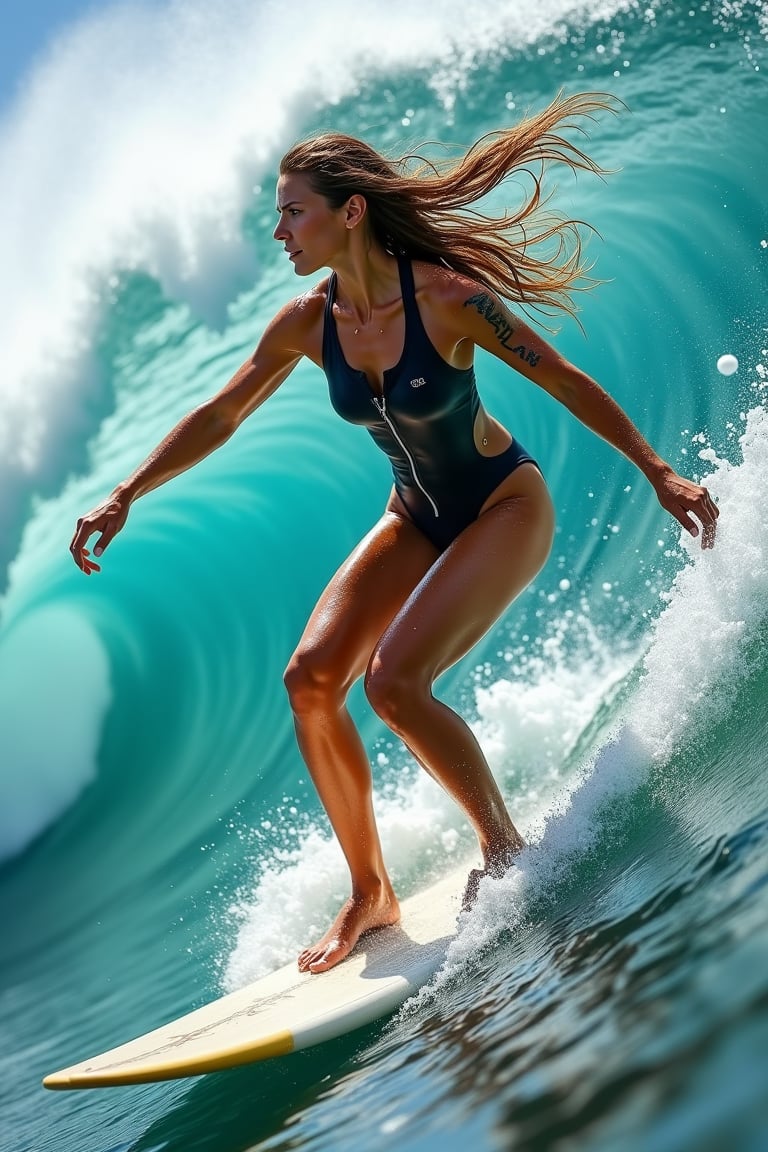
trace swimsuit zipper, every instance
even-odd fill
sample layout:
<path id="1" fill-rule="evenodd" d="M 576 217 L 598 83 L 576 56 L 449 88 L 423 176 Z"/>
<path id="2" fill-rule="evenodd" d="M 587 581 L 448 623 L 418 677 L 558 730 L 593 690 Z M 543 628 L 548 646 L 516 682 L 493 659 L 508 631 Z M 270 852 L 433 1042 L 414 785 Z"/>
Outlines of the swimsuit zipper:
<path id="1" fill-rule="evenodd" d="M 380 397 L 373 396 L 373 402 L 380 415 L 384 420 L 408 459 L 415 483 L 429 502 L 436 518 L 439 517 L 438 507 L 432 497 L 422 483 L 419 477 L 414 460 L 409 450 L 399 434 L 391 418 L 386 411 L 386 400 L 384 396 Z"/>

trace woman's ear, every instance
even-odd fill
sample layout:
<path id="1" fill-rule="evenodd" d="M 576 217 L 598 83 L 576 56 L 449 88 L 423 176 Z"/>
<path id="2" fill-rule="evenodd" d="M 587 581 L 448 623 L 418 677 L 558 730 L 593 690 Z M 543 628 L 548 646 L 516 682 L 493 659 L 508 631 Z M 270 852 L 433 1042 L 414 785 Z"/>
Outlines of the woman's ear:
<path id="1" fill-rule="evenodd" d="M 347 229 L 352 229 L 358 226 L 366 215 L 367 207 L 367 203 L 363 195 L 357 194 L 353 194 L 346 203 L 346 217 L 345 221 Z"/>

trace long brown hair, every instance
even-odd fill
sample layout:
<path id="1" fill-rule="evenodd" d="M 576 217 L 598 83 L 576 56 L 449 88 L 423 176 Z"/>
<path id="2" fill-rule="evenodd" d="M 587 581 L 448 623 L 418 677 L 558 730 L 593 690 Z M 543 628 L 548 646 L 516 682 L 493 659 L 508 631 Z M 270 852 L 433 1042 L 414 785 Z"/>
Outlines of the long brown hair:
<path id="1" fill-rule="evenodd" d="M 555 132 L 556 128 L 586 131 L 575 120 L 593 120 L 599 111 L 616 111 L 619 101 L 605 93 L 583 93 L 567 96 L 560 92 L 548 107 L 511 128 L 491 132 L 475 142 L 458 161 L 432 161 L 412 152 L 392 161 L 361 140 L 341 133 L 323 133 L 299 142 L 285 154 L 280 165 L 280 174 L 297 173 L 305 174 L 314 190 L 337 209 L 355 193 L 366 197 L 367 216 L 374 239 L 387 250 L 432 263 L 442 263 L 477 280 L 508 299 L 538 310 L 564 310 L 574 315 L 573 293 L 593 284 L 584 261 L 580 231 L 585 222 L 564 218 L 546 210 L 551 194 L 545 196 L 541 185 L 546 166 L 554 162 L 565 164 L 573 173 L 580 169 L 604 176 L 605 170 L 572 142 Z M 531 186 L 520 207 L 494 217 L 472 206 L 510 177 L 528 174 Z"/>

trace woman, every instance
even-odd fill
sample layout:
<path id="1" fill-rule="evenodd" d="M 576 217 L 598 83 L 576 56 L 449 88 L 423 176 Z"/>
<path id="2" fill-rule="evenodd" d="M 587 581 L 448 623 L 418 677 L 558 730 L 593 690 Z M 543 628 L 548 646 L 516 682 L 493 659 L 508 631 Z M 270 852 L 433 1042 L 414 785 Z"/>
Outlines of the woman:
<path id="1" fill-rule="evenodd" d="M 280 386 L 303 356 L 326 371 L 333 405 L 342 417 L 365 426 L 393 463 L 394 485 L 382 517 L 333 577 L 310 619 L 285 675 L 300 748 L 349 865 L 352 893 L 326 934 L 299 956 L 300 969 L 318 973 L 343 961 L 362 933 L 399 920 L 398 903 L 385 868 L 374 816 L 369 759 L 344 704 L 350 687 L 362 675 L 371 706 L 466 813 L 478 837 L 483 863 L 468 879 L 463 906 L 470 907 L 482 875 L 503 875 L 523 845 L 474 735 L 460 717 L 431 694 L 435 678 L 466 654 L 537 574 L 551 551 L 554 512 L 542 474 L 530 454 L 481 406 L 472 369 L 474 346 L 482 347 L 541 387 L 636 464 L 649 480 L 664 508 L 707 548 L 713 545 L 717 510 L 706 489 L 675 474 L 603 390 L 508 310 L 503 298 L 534 308 L 574 311 L 571 296 L 585 276 L 576 224 L 543 214 L 539 177 L 519 213 L 496 220 L 468 208 L 510 174 L 535 161 L 600 172 L 589 156 L 553 132 L 571 116 L 589 116 L 610 103 L 597 95 L 559 96 L 543 113 L 479 141 L 458 163 L 440 168 L 408 158 L 394 164 L 353 138 L 329 133 L 296 145 L 282 160 L 277 187 L 278 223 L 274 233 L 300 277 L 329 267 L 332 274 L 284 307 L 269 324 L 255 352 L 220 393 L 189 414 L 107 500 L 78 522 L 70 551 L 86 575 L 101 570 L 85 546 L 93 533 L 101 533 L 93 552 L 98 558 L 124 525 L 133 501 L 196 463 L 221 444 Z M 549 255 L 536 256 L 541 241 Z"/>

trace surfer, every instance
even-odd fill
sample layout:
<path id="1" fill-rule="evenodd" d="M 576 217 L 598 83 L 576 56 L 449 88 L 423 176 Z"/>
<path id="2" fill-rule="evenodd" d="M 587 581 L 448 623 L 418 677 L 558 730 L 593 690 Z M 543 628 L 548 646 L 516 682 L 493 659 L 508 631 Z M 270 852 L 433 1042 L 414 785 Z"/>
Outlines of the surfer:
<path id="1" fill-rule="evenodd" d="M 283 307 L 268 325 L 254 353 L 219 393 L 185 416 L 148 458 L 97 507 L 79 520 L 70 546 L 75 562 L 86 575 L 101 571 L 97 560 L 122 528 L 134 501 L 195 464 L 219 446 L 281 385 L 304 356 L 326 372 L 333 406 L 343 418 L 364 426 L 391 461 L 395 482 L 380 519 L 334 575 L 311 616 L 285 677 L 301 751 L 350 868 L 352 893 L 326 934 L 298 956 L 300 969 L 320 973 L 343 960 L 363 932 L 398 921 L 398 903 L 386 870 L 374 816 L 370 762 L 344 703 L 351 685 L 361 677 L 374 710 L 464 811 L 478 837 L 484 866 L 469 875 L 463 903 L 470 907 L 483 874 L 503 875 L 524 845 L 476 739 L 462 718 L 432 694 L 435 679 L 469 651 L 544 566 L 555 529 L 552 503 L 539 465 L 514 436 L 484 409 L 475 387 L 474 347 L 483 348 L 543 389 L 639 467 L 661 503 L 706 548 L 713 546 L 718 509 L 705 488 L 676 474 L 600 386 L 562 356 L 507 306 L 574 313 L 573 293 L 586 283 L 577 223 L 542 213 L 541 174 L 554 161 L 575 170 L 602 171 L 589 156 L 555 131 L 611 105 L 599 94 L 556 97 L 544 112 L 481 139 L 459 160 L 440 165 L 409 157 L 393 163 L 359 140 L 331 132 L 294 145 L 281 162 L 277 187 L 278 223 L 273 233 L 300 277 L 328 268 L 331 274 Z M 518 211 L 494 219 L 473 207 L 511 174 L 526 170 L 533 182 Z M 92 557 L 86 543 L 99 532 Z"/>

